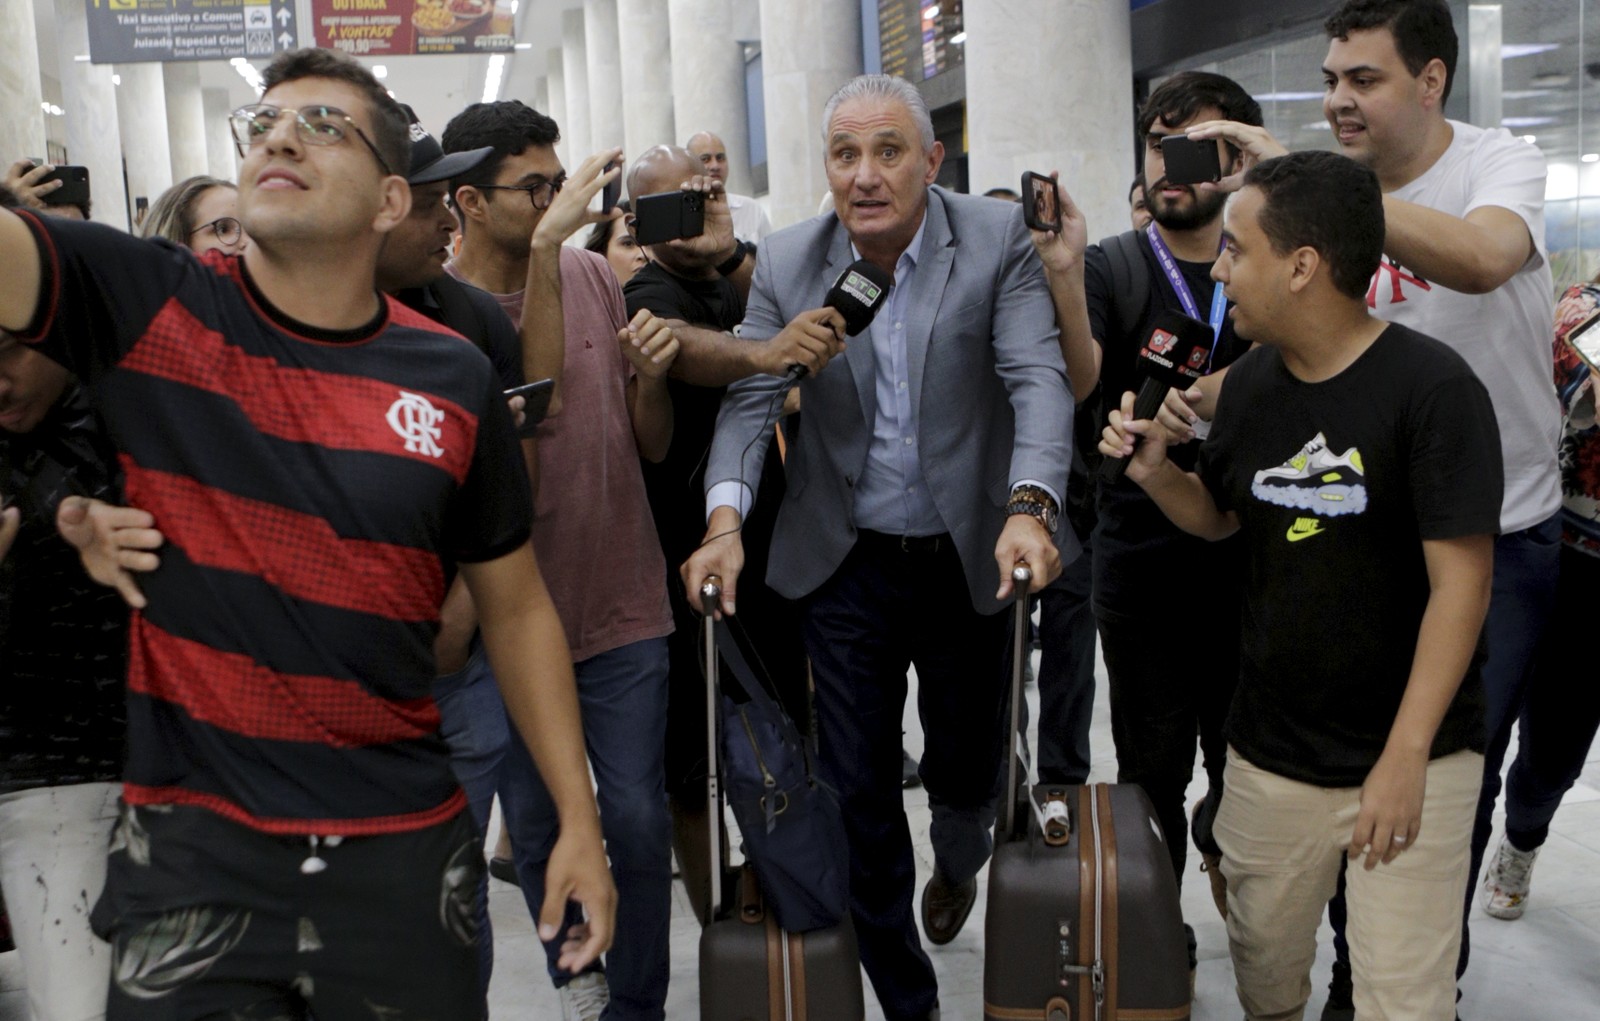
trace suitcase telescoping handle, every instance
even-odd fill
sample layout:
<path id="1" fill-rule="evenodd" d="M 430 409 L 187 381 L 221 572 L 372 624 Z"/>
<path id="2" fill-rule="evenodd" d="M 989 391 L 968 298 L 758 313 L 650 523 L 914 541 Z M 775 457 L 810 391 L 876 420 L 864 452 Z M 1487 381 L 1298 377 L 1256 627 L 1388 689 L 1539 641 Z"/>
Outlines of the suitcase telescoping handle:
<path id="1" fill-rule="evenodd" d="M 1027 640 L 1029 595 L 1033 577 L 1031 569 L 1024 563 L 1019 562 L 1013 568 L 1012 577 L 1015 600 L 1010 695 L 1010 714 L 1007 780 L 1004 797 L 1005 811 L 1005 831 L 1008 836 L 1015 833 L 1019 761 L 1018 743 L 1021 726 L 1021 707 L 1023 695 L 1023 679 Z"/>
<path id="2" fill-rule="evenodd" d="M 707 803 L 710 891 L 709 920 L 714 920 L 722 908 L 721 805 L 717 731 L 718 655 L 716 647 L 714 614 L 720 601 L 721 579 L 712 574 L 704 580 L 699 590 L 704 618 L 704 670 L 706 681 Z"/>

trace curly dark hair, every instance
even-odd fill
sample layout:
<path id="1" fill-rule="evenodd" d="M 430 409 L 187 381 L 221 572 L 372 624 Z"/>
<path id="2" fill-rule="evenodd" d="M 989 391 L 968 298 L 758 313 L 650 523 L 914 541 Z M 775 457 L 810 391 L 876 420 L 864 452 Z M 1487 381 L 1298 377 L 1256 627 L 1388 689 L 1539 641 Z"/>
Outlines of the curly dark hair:
<path id="1" fill-rule="evenodd" d="M 372 143 L 392 172 L 403 174 L 409 165 L 410 151 L 409 122 L 404 110 L 367 68 L 342 51 L 322 48 L 304 48 L 282 53 L 271 62 L 262 75 L 265 92 L 283 83 L 310 78 L 330 79 L 351 85 L 363 94 L 368 102 L 373 129 Z"/>
<path id="2" fill-rule="evenodd" d="M 1397 51 L 1410 74 L 1415 78 L 1432 59 L 1440 59 L 1445 67 L 1447 77 L 1441 101 L 1447 101 L 1454 80 L 1459 50 L 1459 41 L 1450 11 L 1444 0 L 1346 0 L 1325 22 L 1323 27 L 1330 39 L 1346 40 L 1352 31 L 1386 29 L 1393 37 Z"/>
<path id="3" fill-rule="evenodd" d="M 1282 255 L 1301 247 L 1313 247 L 1329 265 L 1332 282 L 1343 295 L 1362 300 L 1382 257 L 1385 228 L 1381 188 L 1371 168 L 1336 153 L 1308 149 L 1258 163 L 1245 174 L 1242 185 L 1260 190 L 1264 198 L 1258 221 L 1274 251 Z"/>
<path id="4" fill-rule="evenodd" d="M 491 155 L 473 168 L 450 180 L 450 193 L 452 198 L 462 186 L 482 186 L 493 182 L 506 158 L 520 154 L 530 147 L 554 147 L 561 138 L 557 122 L 516 99 L 472 104 L 450 120 L 439 140 L 446 153 L 493 147 Z"/>

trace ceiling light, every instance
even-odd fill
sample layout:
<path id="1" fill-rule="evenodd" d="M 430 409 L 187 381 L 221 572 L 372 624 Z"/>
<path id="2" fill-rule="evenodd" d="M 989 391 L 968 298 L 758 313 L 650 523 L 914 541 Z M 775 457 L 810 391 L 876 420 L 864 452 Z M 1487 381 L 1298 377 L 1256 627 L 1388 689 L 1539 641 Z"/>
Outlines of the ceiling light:
<path id="1" fill-rule="evenodd" d="M 1309 91 L 1285 91 L 1252 96 L 1258 102 L 1282 102 L 1320 100 L 1325 94 L 1320 91 L 1315 92 Z"/>
<path id="2" fill-rule="evenodd" d="M 372 66 L 372 73 L 375 78 L 381 80 L 386 79 L 388 75 L 388 70 L 386 65 L 380 64 Z"/>
<path id="3" fill-rule="evenodd" d="M 967 35 L 966 31 L 961 31 L 949 39 L 949 43 L 953 45 L 963 45 L 967 40 Z"/>
<path id="4" fill-rule="evenodd" d="M 514 46 L 515 49 L 520 51 L 525 50 L 529 50 L 533 48 L 533 43 L 521 42 L 523 43 L 516 43 Z"/>
<path id="5" fill-rule="evenodd" d="M 1560 44 L 1552 43 L 1534 43 L 1532 44 L 1506 44 L 1501 47 L 1501 54 L 1503 61 L 1520 57 L 1545 53 L 1559 48 Z"/>
<path id="6" fill-rule="evenodd" d="M 1301 130 L 1331 130 L 1331 125 L 1325 120 L 1321 120 L 1301 125 Z"/>
<path id="7" fill-rule="evenodd" d="M 1530 134 L 1524 134 L 1526 135 L 1519 136 L 1521 141 L 1531 145 L 1537 143 L 1537 136 Z"/>
<path id="8" fill-rule="evenodd" d="M 1502 118 L 1501 123 L 1503 127 L 1512 128 L 1520 128 L 1540 126 L 1555 123 L 1556 118 L 1551 116 L 1515 116 Z"/>
<path id="9" fill-rule="evenodd" d="M 940 14 L 940 7 L 937 5 L 932 5 L 923 10 L 922 15 L 924 19 L 929 20 L 938 18 Z"/>
<path id="10" fill-rule="evenodd" d="M 1549 89 L 1541 89 L 1510 90 L 1502 92 L 1502 99 L 1511 100 L 1517 100 L 1543 97 L 1552 95 L 1553 91 Z"/>
<path id="11" fill-rule="evenodd" d="M 499 98 L 506 57 L 503 53 L 497 53 L 490 56 L 487 67 L 482 102 L 491 103 L 496 102 Z"/>
<path id="12" fill-rule="evenodd" d="M 112 78 L 112 82 L 114 86 L 119 86 L 122 84 L 122 80 L 120 74 L 113 73 Z"/>
<path id="13" fill-rule="evenodd" d="M 89 54 L 78 54 L 73 57 L 74 62 L 88 62 L 92 59 Z"/>
<path id="14" fill-rule="evenodd" d="M 1600 153 L 1585 153 L 1580 157 L 1582 162 L 1587 163 L 1593 163 L 1600 162 Z"/>
<path id="15" fill-rule="evenodd" d="M 520 0 L 511 0 L 510 8 L 510 12 L 514 15 L 518 13 L 520 6 Z"/>

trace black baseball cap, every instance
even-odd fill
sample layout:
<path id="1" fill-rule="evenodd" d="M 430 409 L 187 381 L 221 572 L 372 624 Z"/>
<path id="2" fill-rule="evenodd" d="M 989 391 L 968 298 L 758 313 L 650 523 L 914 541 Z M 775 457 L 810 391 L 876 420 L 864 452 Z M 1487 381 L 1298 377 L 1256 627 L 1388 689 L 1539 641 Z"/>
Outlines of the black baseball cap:
<path id="1" fill-rule="evenodd" d="M 474 168 L 493 153 L 493 146 L 446 154 L 441 145 L 420 123 L 410 105 L 400 104 L 408 117 L 411 148 L 407 182 L 413 185 L 427 184 L 449 179 Z"/>

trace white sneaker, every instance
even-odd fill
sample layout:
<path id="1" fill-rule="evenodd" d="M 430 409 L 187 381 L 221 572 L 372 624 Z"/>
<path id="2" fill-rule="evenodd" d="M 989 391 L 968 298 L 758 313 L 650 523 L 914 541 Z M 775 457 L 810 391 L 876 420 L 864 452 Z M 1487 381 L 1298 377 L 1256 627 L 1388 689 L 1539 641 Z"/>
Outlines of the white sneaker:
<path id="1" fill-rule="evenodd" d="M 1502 836 L 1495 857 L 1485 875 L 1482 888 L 1482 905 L 1486 913 L 1493 917 L 1509 920 L 1519 918 L 1524 912 L 1529 890 L 1532 870 L 1539 850 L 1525 852 L 1518 850 Z"/>
<path id="2" fill-rule="evenodd" d="M 596 971 L 577 975 L 559 990 L 563 1021 L 598 1021 L 609 1001 L 609 987 L 604 973 Z"/>

